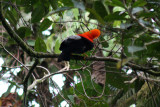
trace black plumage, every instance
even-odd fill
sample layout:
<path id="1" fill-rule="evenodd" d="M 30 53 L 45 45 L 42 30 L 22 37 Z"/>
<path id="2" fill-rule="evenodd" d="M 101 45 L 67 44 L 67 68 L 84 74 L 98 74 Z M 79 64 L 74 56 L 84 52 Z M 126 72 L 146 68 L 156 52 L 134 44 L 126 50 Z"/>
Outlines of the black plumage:
<path id="1" fill-rule="evenodd" d="M 70 59 L 71 54 L 73 53 L 77 54 L 81 54 L 87 51 L 92 49 L 94 45 L 93 44 L 92 42 L 85 38 L 77 35 L 73 36 L 71 36 L 67 38 L 61 43 L 60 48 L 60 49 L 62 52 L 58 58 L 58 62 L 65 61 L 69 61 Z"/>

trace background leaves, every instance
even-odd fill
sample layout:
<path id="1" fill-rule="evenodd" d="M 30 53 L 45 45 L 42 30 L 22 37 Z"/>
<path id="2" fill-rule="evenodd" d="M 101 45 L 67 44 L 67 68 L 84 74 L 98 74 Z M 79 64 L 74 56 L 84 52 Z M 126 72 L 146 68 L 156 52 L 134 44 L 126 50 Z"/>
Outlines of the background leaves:
<path id="1" fill-rule="evenodd" d="M 39 84 L 36 85 L 33 90 L 28 92 L 28 96 L 29 106 L 33 106 L 35 101 L 40 106 L 60 106 L 71 105 L 75 107 L 91 106 L 110 107 L 128 107 L 133 104 L 137 106 L 154 107 L 160 103 L 159 90 L 159 76 L 154 74 L 159 74 L 160 66 L 159 62 L 160 54 L 160 48 L 159 50 L 160 42 L 159 38 L 160 32 L 160 11 L 159 6 L 160 2 L 157 0 L 82 0 L 14 0 L 6 0 L 2 2 L 2 12 L 5 18 L 5 20 L 12 29 L 13 31 L 15 31 L 9 34 L 14 34 L 14 32 L 21 38 L 31 50 L 29 52 L 34 51 L 42 53 L 43 56 L 50 55 L 46 57 L 41 58 L 38 55 L 39 65 L 43 68 L 35 67 L 33 74 L 35 76 L 30 76 L 28 83 L 30 86 L 36 79 L 40 79 L 50 72 L 51 73 L 58 73 L 58 70 L 62 69 L 65 65 L 64 63 L 58 63 L 56 58 L 61 52 L 59 49 L 61 43 L 66 37 L 78 34 L 97 28 L 101 30 L 101 35 L 98 39 L 94 41 L 94 49 L 86 53 L 89 57 L 93 57 L 98 50 L 102 53 L 105 65 L 96 71 L 100 73 L 98 74 L 106 73 L 105 84 L 98 84 L 94 82 L 95 80 L 100 81 L 104 81 L 104 77 L 97 80 L 99 76 L 92 78 L 94 61 L 82 59 L 81 61 L 73 59 L 70 62 L 70 68 L 75 70 L 66 72 L 60 75 L 55 75 Z M 29 70 L 36 60 L 33 54 L 32 58 L 21 46 L 20 42 L 15 42 L 15 38 L 11 37 L 7 32 L 8 30 L 4 28 L 3 23 L 0 23 L 0 44 L 2 44 L 0 48 L 0 59 L 2 59 L 3 64 L 0 63 L 0 72 L 1 82 L 8 84 L 7 90 L 0 99 L 0 106 L 9 106 L 6 104 L 13 104 L 10 106 L 21 106 L 21 103 L 14 103 L 19 101 L 22 102 L 24 93 L 20 94 L 20 90 L 22 90 L 24 77 L 29 73 L 23 66 L 25 65 Z M 11 98 L 11 103 L 6 103 L 6 98 Z M 12 92 L 17 93 L 16 97 L 12 97 Z M 17 62 L 15 58 L 24 64 L 24 65 Z M 42 68 L 48 69 L 44 71 Z M 94 72 L 95 75 L 99 73 Z"/>

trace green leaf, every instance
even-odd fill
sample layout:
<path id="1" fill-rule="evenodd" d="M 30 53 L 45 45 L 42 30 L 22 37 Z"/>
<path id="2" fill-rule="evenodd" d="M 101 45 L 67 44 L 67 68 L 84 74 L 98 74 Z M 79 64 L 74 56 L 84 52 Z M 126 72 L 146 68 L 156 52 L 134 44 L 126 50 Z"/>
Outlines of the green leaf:
<path id="1" fill-rule="evenodd" d="M 128 77 L 126 77 L 121 74 L 119 74 L 119 71 L 116 66 L 117 66 L 117 63 L 111 62 L 107 62 L 105 68 L 106 66 L 106 71 L 113 71 L 111 73 L 107 72 L 106 73 L 106 84 L 112 85 L 110 86 L 112 87 L 116 87 L 114 88 L 123 89 L 121 88 L 125 89 L 129 89 L 128 88 L 129 85 L 124 83 L 124 81 L 127 81 L 131 79 Z M 124 72 L 123 70 L 122 72 Z"/>
<path id="2" fill-rule="evenodd" d="M 107 11 L 102 1 L 95 1 L 93 5 L 94 10 L 103 18 L 107 15 L 108 15 Z"/>
<path id="3" fill-rule="evenodd" d="M 108 103 L 100 102 L 98 102 L 94 104 L 93 107 L 110 107 Z"/>
<path id="4" fill-rule="evenodd" d="M 137 0 L 137 1 L 133 3 L 132 7 L 141 7 L 147 4 L 148 3 L 144 0 Z"/>
<path id="5" fill-rule="evenodd" d="M 34 23 L 39 22 L 45 14 L 45 12 L 44 8 L 40 5 L 41 6 L 36 7 L 33 11 L 31 15 L 31 22 Z"/>
<path id="6" fill-rule="evenodd" d="M 20 27 L 17 31 L 18 35 L 22 38 L 26 37 L 31 35 L 32 32 L 31 32 L 30 28 L 26 27 Z"/>
<path id="7" fill-rule="evenodd" d="M 144 32 L 144 29 L 139 26 L 137 26 L 134 24 L 130 26 L 130 25 L 127 27 L 127 25 L 125 26 L 129 29 L 127 29 L 125 30 L 124 39 L 128 39 L 126 41 L 126 43 L 131 43 L 128 45 L 131 45 L 132 41 L 131 42 L 129 38 L 132 38 L 137 36 L 143 32 Z M 132 23 L 131 22 L 131 24 L 132 24 Z M 127 42 L 128 41 L 130 42 Z"/>
<path id="8" fill-rule="evenodd" d="M 128 46 L 128 52 L 132 53 L 146 49 L 144 47 L 134 46 Z"/>
<path id="9" fill-rule="evenodd" d="M 123 14 L 126 10 L 124 8 L 117 6 L 113 8 L 113 12 L 123 12 Z"/>
<path id="10" fill-rule="evenodd" d="M 18 20 L 16 18 L 16 14 L 13 14 L 16 12 L 9 10 L 7 10 L 5 16 L 13 26 L 16 26 Z"/>
<path id="11" fill-rule="evenodd" d="M 45 19 L 44 19 L 40 26 L 39 32 L 40 30 L 40 32 L 45 30 L 49 28 L 51 26 L 52 22 L 53 21 L 51 21 L 47 18 Z"/>
<path id="12" fill-rule="evenodd" d="M 38 37 L 35 42 L 35 48 L 34 46 L 35 51 L 40 52 L 46 52 L 47 48 L 45 43 L 42 38 Z"/>
<path id="13" fill-rule="evenodd" d="M 141 88 L 143 85 L 145 81 L 138 79 L 136 81 L 135 79 L 135 84 L 134 88 L 135 86 L 135 91 L 138 92 Z"/>
<path id="14" fill-rule="evenodd" d="M 74 5 L 74 7 L 81 9 L 83 11 L 85 11 L 85 7 L 83 3 L 83 2 L 76 0 L 72 0 L 72 1 Z"/>
<path id="15" fill-rule="evenodd" d="M 102 46 L 105 48 L 109 47 L 109 46 L 108 42 L 102 42 Z"/>
<path id="16" fill-rule="evenodd" d="M 58 38 L 55 43 L 55 47 L 54 51 L 56 54 L 60 54 L 62 52 L 58 49 L 60 48 L 60 43 Z"/>
<path id="17" fill-rule="evenodd" d="M 58 0 L 49 0 L 50 3 L 53 9 L 56 10 L 58 7 Z"/>
<path id="18" fill-rule="evenodd" d="M 151 26 L 151 22 L 150 24 L 149 22 L 144 20 L 140 18 L 138 21 L 143 24 L 147 26 Z"/>
<path id="19" fill-rule="evenodd" d="M 152 12 L 147 13 L 143 12 L 142 11 L 139 15 L 138 13 L 138 19 L 140 17 L 144 17 L 151 18 L 155 16 L 156 15 Z"/>
<path id="20" fill-rule="evenodd" d="M 108 5 L 115 6 L 119 6 L 124 8 L 124 7 L 123 3 L 119 0 L 108 0 L 104 2 Z"/>
<path id="21" fill-rule="evenodd" d="M 53 36 L 54 38 L 54 34 L 52 34 L 52 35 L 48 37 L 46 43 L 48 53 L 49 52 L 53 52 L 54 39 Z"/>
<path id="22" fill-rule="evenodd" d="M 106 83 L 112 85 L 110 86 L 120 89 L 124 88 L 122 89 L 126 89 L 130 88 L 128 87 L 129 85 L 124 83 L 124 81 L 128 81 L 130 79 L 126 77 L 124 77 L 121 75 L 117 73 L 106 73 Z"/>
<path id="23" fill-rule="evenodd" d="M 121 21 L 114 21 L 113 26 L 114 27 L 118 27 L 119 28 L 121 24 Z"/>
<path id="24" fill-rule="evenodd" d="M 67 10 L 72 9 L 72 7 L 60 7 L 62 8 L 58 8 L 55 10 L 50 12 L 47 16 L 47 17 L 53 14 Z"/>
<path id="25" fill-rule="evenodd" d="M 132 2 L 132 0 L 128 0 L 126 1 L 129 6 Z"/>
<path id="26" fill-rule="evenodd" d="M 122 29 L 126 29 L 132 26 L 134 24 L 128 23 L 121 23 L 120 28 Z"/>
<path id="27" fill-rule="evenodd" d="M 76 20 L 80 19 L 78 18 L 79 16 L 79 11 L 76 7 L 75 9 L 72 9 L 72 11 Z"/>
<path id="28" fill-rule="evenodd" d="M 112 14 L 110 14 L 107 16 L 105 16 L 105 21 L 110 21 L 121 20 L 125 20 L 126 18 L 125 19 L 126 14 L 120 14 L 120 12 L 116 12 Z"/>
<path id="29" fill-rule="evenodd" d="M 47 0 L 40 0 L 40 4 L 44 9 L 46 14 L 47 12 L 48 14 L 50 6 L 50 2 Z M 57 0 L 53 0 L 55 1 Z M 39 0 L 37 0 L 37 1 L 38 1 Z M 38 4 L 38 6 L 39 6 L 39 5 Z"/>
<path id="30" fill-rule="evenodd" d="M 153 41 L 146 43 L 145 44 L 146 48 L 147 46 L 147 53 L 146 54 L 150 55 L 148 56 L 156 57 L 160 58 L 160 47 L 159 49 L 160 44 L 159 40 L 153 40 Z"/>
<path id="31" fill-rule="evenodd" d="M 75 103 L 74 100 L 74 95 L 68 95 L 68 97 L 73 104 Z"/>
<path id="32" fill-rule="evenodd" d="M 90 13 L 94 15 L 95 18 L 102 24 L 104 24 L 105 23 L 103 19 L 94 9 L 89 8 L 85 9 L 90 12 Z"/>
<path id="33" fill-rule="evenodd" d="M 34 46 L 35 44 L 35 40 L 27 40 L 27 44 L 30 46 Z"/>
<path id="34" fill-rule="evenodd" d="M 132 58 L 125 58 L 127 59 L 123 59 L 117 63 L 117 69 L 120 69 L 121 67 L 122 66 L 129 62 Z"/>
<path id="35" fill-rule="evenodd" d="M 59 0 L 60 3 L 61 1 L 64 5 L 65 6 L 69 6 L 69 7 L 73 6 L 73 4 L 72 0 Z"/>
<path id="36" fill-rule="evenodd" d="M 143 11 L 143 8 L 139 7 L 134 8 L 132 10 L 132 14 L 134 14 L 138 12 Z"/>

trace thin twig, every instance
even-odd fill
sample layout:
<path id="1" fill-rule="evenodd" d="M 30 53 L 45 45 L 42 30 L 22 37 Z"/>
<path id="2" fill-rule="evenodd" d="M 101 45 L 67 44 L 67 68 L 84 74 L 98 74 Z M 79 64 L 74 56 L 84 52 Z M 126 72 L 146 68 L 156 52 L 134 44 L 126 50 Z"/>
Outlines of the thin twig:
<path id="1" fill-rule="evenodd" d="M 57 90 L 57 91 L 62 98 L 70 105 L 71 105 L 71 102 L 70 102 L 63 96 L 61 92 Z M 52 83 L 52 85 L 53 83 L 56 89 L 57 89 L 59 88 L 55 85 L 54 81 L 50 78 L 50 79 Z"/>
<path id="2" fill-rule="evenodd" d="M 37 58 L 35 61 L 35 62 L 30 69 L 28 73 L 24 79 L 23 83 L 26 83 L 28 80 L 34 69 L 35 67 L 36 69 L 36 65 L 37 66 L 39 62 Z"/>
<path id="3" fill-rule="evenodd" d="M 86 92 L 85 89 L 83 82 L 82 77 L 80 73 L 76 71 L 76 72 L 79 76 L 82 84 L 83 92 L 84 92 L 86 97 L 91 100 L 93 100 L 94 97 L 89 97 Z M 99 100 L 95 100 L 93 101 L 97 101 Z"/>
<path id="4" fill-rule="evenodd" d="M 7 50 L 1 43 L 0 44 L 5 51 L 10 55 L 18 62 L 28 71 L 30 70 L 20 61 Z"/>
<path id="5" fill-rule="evenodd" d="M 127 10 L 129 14 L 130 17 L 142 27 L 147 30 L 155 34 L 156 34 L 160 35 L 160 32 L 158 32 L 152 28 L 146 26 L 137 19 L 136 16 L 134 16 L 131 12 Z"/>
<path id="6" fill-rule="evenodd" d="M 99 93 L 96 89 L 93 83 L 92 78 L 91 78 L 91 82 L 93 87 L 96 92 L 100 94 L 99 96 L 93 98 L 100 98 L 104 95 L 105 89 L 106 85 L 105 87 L 106 79 L 103 87 L 102 93 Z M 88 70 L 87 71 L 88 71 L 90 75 L 91 77 L 91 72 Z"/>
<path id="7" fill-rule="evenodd" d="M 8 4 L 12 6 L 14 6 L 25 7 L 27 5 L 23 4 L 25 5 L 16 5 L 9 2 L 1 1 L 0 2 L 3 3 Z"/>
<path id="8" fill-rule="evenodd" d="M 43 107 L 46 107 L 42 98 L 42 97 L 37 89 L 35 89 L 42 103 Z"/>
<path id="9" fill-rule="evenodd" d="M 151 93 L 151 96 L 153 100 L 155 105 L 157 106 L 155 107 L 159 107 L 158 106 L 156 102 L 155 98 L 152 91 L 148 80 L 146 79 L 147 84 L 149 89 Z M 147 65 L 148 67 L 148 62 L 149 64 L 151 60 L 152 62 L 152 58 L 148 61 Z M 148 77 L 146 73 L 145 72 L 144 74 L 147 79 Z"/>
<path id="10" fill-rule="evenodd" d="M 24 19 L 22 15 L 17 7 L 17 5 L 13 5 L 13 2 L 12 4 L 11 0 L 10 1 L 10 5 L 11 3 L 12 5 L 13 6 L 21 18 L 22 21 L 24 25 L 28 26 L 29 28 L 29 26 L 25 20 Z"/>
<path id="11" fill-rule="evenodd" d="M 27 95 L 28 81 L 28 80 L 34 69 L 35 67 L 36 69 L 36 67 L 39 62 L 36 58 L 36 60 L 35 63 L 33 65 L 30 69 L 28 74 L 27 75 L 24 79 L 23 83 L 24 89 L 23 88 L 24 94 L 24 99 L 23 103 L 24 107 L 27 107 L 27 97 L 28 99 Z"/>

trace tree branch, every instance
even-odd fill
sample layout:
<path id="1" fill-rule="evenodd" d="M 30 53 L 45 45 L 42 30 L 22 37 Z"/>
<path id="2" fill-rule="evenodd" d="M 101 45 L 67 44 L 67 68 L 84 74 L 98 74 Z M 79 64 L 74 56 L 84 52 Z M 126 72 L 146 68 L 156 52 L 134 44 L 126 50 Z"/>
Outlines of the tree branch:
<path id="1" fill-rule="evenodd" d="M 34 64 L 33 65 L 30 69 L 28 73 L 24 79 L 23 83 L 25 84 L 28 80 L 34 69 L 38 64 L 39 63 L 38 59 L 36 59 Z"/>
<path id="2" fill-rule="evenodd" d="M 30 76 L 34 70 L 35 67 L 36 69 L 36 65 L 37 66 L 39 62 L 37 58 L 35 62 L 33 65 L 30 69 L 28 73 L 24 79 L 23 83 L 24 87 L 23 92 L 24 90 L 24 102 L 23 103 L 25 107 L 27 106 L 27 92 L 28 84 L 28 80 Z"/>

